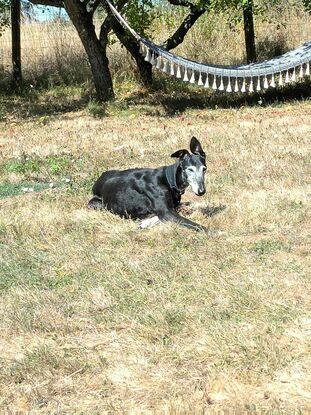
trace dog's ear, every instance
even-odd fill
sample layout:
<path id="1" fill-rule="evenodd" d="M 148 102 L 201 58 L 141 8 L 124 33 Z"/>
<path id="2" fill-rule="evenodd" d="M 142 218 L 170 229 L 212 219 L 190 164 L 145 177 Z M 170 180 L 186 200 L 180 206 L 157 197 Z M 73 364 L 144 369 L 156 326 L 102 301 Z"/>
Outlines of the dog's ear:
<path id="1" fill-rule="evenodd" d="M 193 136 L 191 139 L 190 144 L 190 149 L 193 154 L 200 155 L 203 157 L 205 157 L 205 154 L 200 143 L 197 138 Z"/>
<path id="2" fill-rule="evenodd" d="M 181 158 L 185 157 L 185 156 L 190 154 L 188 150 L 184 149 L 182 149 L 177 151 L 172 154 L 171 153 L 171 157 L 176 158 Z"/>

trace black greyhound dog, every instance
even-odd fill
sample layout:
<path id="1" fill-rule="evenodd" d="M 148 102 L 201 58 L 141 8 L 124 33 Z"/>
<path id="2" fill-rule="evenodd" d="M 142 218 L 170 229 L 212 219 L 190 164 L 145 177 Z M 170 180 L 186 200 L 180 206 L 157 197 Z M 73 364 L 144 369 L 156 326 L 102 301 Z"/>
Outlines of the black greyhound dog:
<path id="1" fill-rule="evenodd" d="M 196 195 L 201 196 L 205 194 L 204 174 L 206 170 L 205 155 L 200 142 L 193 136 L 190 142 L 191 155 L 187 149 L 178 150 L 170 156 L 178 159 L 175 164 L 154 169 L 146 168 L 138 168 L 126 170 L 112 170 L 103 173 L 95 183 L 92 190 L 94 195 L 87 206 L 97 209 L 106 208 L 113 213 L 127 218 L 138 219 L 146 219 L 140 224 L 143 228 L 154 224 L 160 221 L 172 221 L 197 231 L 206 231 L 206 228 L 194 222 L 179 215 L 176 210 L 180 203 L 181 196 L 189 184 Z"/>

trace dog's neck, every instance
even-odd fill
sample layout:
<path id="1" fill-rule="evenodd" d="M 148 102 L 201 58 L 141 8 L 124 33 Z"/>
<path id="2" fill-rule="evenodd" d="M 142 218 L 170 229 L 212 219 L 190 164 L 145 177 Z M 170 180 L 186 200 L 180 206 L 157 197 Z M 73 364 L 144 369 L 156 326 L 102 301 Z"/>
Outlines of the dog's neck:
<path id="1" fill-rule="evenodd" d="M 165 167 L 165 175 L 168 185 L 172 191 L 178 195 L 183 195 L 187 186 L 182 183 L 182 178 L 180 177 L 178 181 L 178 174 L 179 162 L 174 163 L 176 164 L 170 165 Z"/>

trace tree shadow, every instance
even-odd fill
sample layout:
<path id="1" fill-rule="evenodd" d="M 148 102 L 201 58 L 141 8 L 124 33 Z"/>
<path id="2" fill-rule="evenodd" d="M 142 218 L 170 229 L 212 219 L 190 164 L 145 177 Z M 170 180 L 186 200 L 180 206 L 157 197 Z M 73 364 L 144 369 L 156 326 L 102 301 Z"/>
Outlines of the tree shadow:
<path id="1" fill-rule="evenodd" d="M 106 105 L 108 109 L 114 108 L 116 114 L 133 110 L 142 114 L 156 117 L 161 116 L 173 117 L 182 114 L 190 109 L 222 109 L 259 106 L 264 107 L 294 101 L 304 100 L 311 97 L 311 84 L 310 80 L 287 86 L 283 88 L 270 89 L 253 94 L 229 93 L 208 90 L 187 84 L 165 76 L 155 78 L 153 87 L 149 89 L 141 89 Z M 25 119 L 35 117 L 56 116 L 79 110 L 85 109 L 94 98 L 94 92 L 90 86 L 72 85 L 60 85 L 55 87 L 33 88 L 28 83 L 18 94 L 6 89 L 1 89 L 0 100 L 0 119 L 5 119 L 9 116 Z"/>
<path id="2" fill-rule="evenodd" d="M 77 94 L 72 93 L 73 87 L 60 86 L 56 88 L 33 88 L 27 85 L 18 91 L 13 91 L 9 89 L 5 89 L 1 91 L 0 99 L 1 109 L 0 118 L 4 119 L 8 116 L 17 116 L 18 118 L 25 119 L 35 117 L 55 116 L 82 109 L 90 102 L 90 92 L 79 88 L 79 93 Z"/>
<path id="3" fill-rule="evenodd" d="M 174 116 L 179 115 L 190 109 L 218 109 L 239 108 L 243 106 L 251 107 L 256 106 L 264 107 L 287 102 L 304 100 L 310 98 L 311 94 L 311 84 L 310 80 L 298 83 L 281 88 L 269 89 L 251 94 L 247 93 L 229 93 L 199 89 L 197 87 L 183 84 L 179 81 L 171 80 L 164 79 L 157 79 L 152 90 L 139 91 L 130 95 L 125 100 L 129 106 L 134 105 L 148 105 L 153 107 L 153 111 L 149 109 L 148 115 L 159 116 L 159 106 L 161 106 L 166 116 Z"/>

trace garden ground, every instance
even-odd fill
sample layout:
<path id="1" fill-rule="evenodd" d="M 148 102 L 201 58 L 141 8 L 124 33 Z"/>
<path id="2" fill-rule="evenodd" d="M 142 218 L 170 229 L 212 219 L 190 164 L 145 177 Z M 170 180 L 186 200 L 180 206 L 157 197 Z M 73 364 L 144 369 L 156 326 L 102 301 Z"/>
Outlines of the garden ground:
<path id="1" fill-rule="evenodd" d="M 311 412 L 310 343 L 310 218 L 307 213 L 310 202 L 310 161 L 311 103 L 307 100 L 268 105 L 238 106 L 234 108 L 209 108 L 199 103 L 191 106 L 191 98 L 165 97 L 140 92 L 123 94 L 123 99 L 104 108 L 93 103 L 82 107 L 80 92 L 72 89 L 68 100 L 61 90 L 25 98 L 3 97 L 0 103 L 0 284 L 1 299 L 0 342 L 0 406 L 6 413 L 57 414 L 151 413 L 176 414 L 216 413 L 220 410 L 236 409 L 236 413 L 302 414 Z M 183 214 L 210 228 L 208 237 L 168 223 L 141 232 L 134 221 L 123 220 L 107 212 L 90 211 L 86 207 L 93 182 L 104 169 L 168 165 L 171 152 L 187 146 L 192 134 L 200 139 L 207 155 L 207 193 L 201 198 L 186 192 Z"/>

